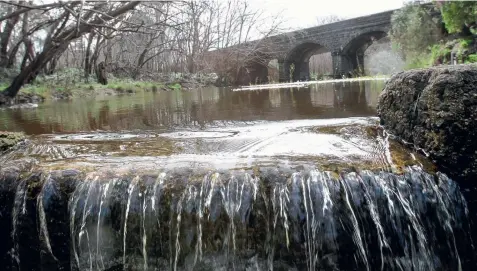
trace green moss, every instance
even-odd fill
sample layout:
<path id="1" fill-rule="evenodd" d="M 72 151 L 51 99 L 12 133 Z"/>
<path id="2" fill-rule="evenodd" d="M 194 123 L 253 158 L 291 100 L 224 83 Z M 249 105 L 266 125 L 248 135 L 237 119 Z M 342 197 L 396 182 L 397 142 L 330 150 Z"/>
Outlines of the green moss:
<path id="1" fill-rule="evenodd" d="M 25 139 L 25 138 L 24 134 L 21 133 L 5 132 L 0 131 L 0 151 L 4 151 L 14 146 Z"/>
<path id="2" fill-rule="evenodd" d="M 105 86 L 100 86 L 96 88 L 99 90 L 106 88 L 112 89 L 116 90 L 120 92 L 130 92 L 151 91 L 156 91 L 159 89 L 164 87 L 163 83 L 148 81 L 122 81 L 118 80 L 120 81 L 114 81 Z"/>
<path id="3" fill-rule="evenodd" d="M 341 134 L 340 130 L 346 126 L 322 126 L 320 127 L 313 127 L 312 130 L 313 132 L 327 134 L 332 134 L 337 135 Z"/>

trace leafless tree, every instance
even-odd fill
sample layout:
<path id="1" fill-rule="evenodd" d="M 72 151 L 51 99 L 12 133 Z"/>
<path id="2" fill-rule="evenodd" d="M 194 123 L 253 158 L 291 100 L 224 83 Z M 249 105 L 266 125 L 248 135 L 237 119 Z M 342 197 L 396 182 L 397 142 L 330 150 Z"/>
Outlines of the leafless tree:
<path id="1" fill-rule="evenodd" d="M 252 61 L 256 67 L 267 67 L 271 59 L 267 56 L 271 53 L 269 50 L 272 40 L 267 38 L 281 33 L 286 30 L 284 27 L 284 20 L 277 14 L 266 16 L 264 10 L 253 9 L 246 0 L 230 0 L 224 3 L 216 4 L 219 9 L 216 25 L 215 41 L 211 49 L 220 50 L 220 53 L 214 53 L 212 58 L 202 59 L 203 65 L 209 65 L 209 69 L 219 72 L 221 77 L 230 83 L 237 83 L 237 79 L 248 74 L 247 68 Z M 224 47 L 229 49 L 222 50 Z"/>
<path id="2" fill-rule="evenodd" d="M 45 4 L 32 0 L 27 1 L 0 1 L 0 68 L 17 68 L 20 72 L 3 94 L 14 97 L 25 83 L 31 82 L 40 73 L 51 74 L 59 69 L 68 68 L 82 69 L 85 81 L 89 78 L 102 62 L 102 71 L 121 76 L 136 78 L 144 74 L 179 72 L 197 73 L 211 71 L 213 66 L 221 68 L 232 74 L 241 72 L 239 67 L 245 66 L 250 59 L 259 59 L 263 56 L 260 44 L 252 41 L 280 33 L 283 21 L 277 16 L 265 16 L 265 12 L 254 8 L 245 0 L 202 0 L 125 2 L 89 1 L 57 1 Z M 203 54 L 211 50 L 216 50 L 246 43 L 238 50 L 229 50 L 227 54 L 215 61 L 206 61 Z M 270 61 L 263 57 L 263 63 Z"/>
<path id="3" fill-rule="evenodd" d="M 43 13 L 48 13 L 47 18 L 54 18 L 51 23 L 46 25 L 48 28 L 48 32 L 40 52 L 30 61 L 18 75 L 4 92 L 5 96 L 14 97 L 25 83 L 33 79 L 42 69 L 46 69 L 50 71 L 54 70 L 59 57 L 68 47 L 71 42 L 92 31 L 101 31 L 98 29 L 105 28 L 116 29 L 116 25 L 120 16 L 135 8 L 141 2 L 118 3 L 96 2 L 85 2 L 75 1 L 66 3 L 62 2 L 55 3 L 50 5 L 49 9 L 45 9 L 43 5 L 31 5 L 20 2 L 19 3 L 9 2 L 9 4 L 16 6 L 17 10 L 3 17 L 14 18 L 19 15 L 27 13 L 33 10 L 43 10 Z M 133 28 L 136 26 L 130 25 L 129 28 Z M 10 16 L 15 12 L 16 16 Z"/>

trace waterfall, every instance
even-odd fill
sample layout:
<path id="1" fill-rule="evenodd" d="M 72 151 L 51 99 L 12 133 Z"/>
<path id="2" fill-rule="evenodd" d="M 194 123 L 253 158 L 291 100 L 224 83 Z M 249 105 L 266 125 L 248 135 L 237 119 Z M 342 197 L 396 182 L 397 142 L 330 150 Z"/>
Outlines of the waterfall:
<path id="1" fill-rule="evenodd" d="M 163 170 L 151 175 L 134 173 L 122 175 L 101 172 L 84 174 L 73 171 L 56 171 L 45 173 L 33 173 L 23 176 L 0 172 L 0 235 L 3 243 L 0 248 L 8 256 L 0 257 L 1 270 L 290 270 L 473 270 L 477 267 L 466 203 L 456 183 L 443 174 L 428 174 L 418 167 L 409 167 L 402 175 L 386 172 L 359 171 L 338 174 L 311 169 L 292 171 L 273 169 L 254 171 L 241 170 L 199 173 Z"/>

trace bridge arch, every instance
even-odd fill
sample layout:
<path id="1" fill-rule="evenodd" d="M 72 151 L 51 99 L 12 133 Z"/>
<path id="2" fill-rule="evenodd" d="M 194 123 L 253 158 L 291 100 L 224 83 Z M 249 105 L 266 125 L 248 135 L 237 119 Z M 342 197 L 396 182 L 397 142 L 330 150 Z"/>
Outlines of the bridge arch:
<path id="1" fill-rule="evenodd" d="M 287 78 L 283 81 L 305 81 L 310 79 L 310 75 L 309 62 L 310 58 L 314 55 L 325 53 L 330 51 L 327 47 L 321 44 L 314 41 L 306 41 L 296 45 L 291 49 L 287 53 L 284 59 L 283 71 L 279 72 L 283 72 L 282 77 Z"/>
<path id="2" fill-rule="evenodd" d="M 345 57 L 347 62 L 348 62 L 349 72 L 363 74 L 364 72 L 364 55 L 367 48 L 373 44 L 373 42 L 377 41 L 383 38 L 387 37 L 387 31 L 384 29 L 377 28 L 379 29 L 369 29 L 360 33 L 349 40 L 341 48 L 341 55 Z"/>
<path id="3" fill-rule="evenodd" d="M 249 59 L 239 67 L 237 77 L 235 83 L 239 85 L 260 84 L 269 83 L 269 63 L 272 58 L 272 56 L 268 54 L 261 52 L 254 52 L 254 54 L 248 57 Z"/>

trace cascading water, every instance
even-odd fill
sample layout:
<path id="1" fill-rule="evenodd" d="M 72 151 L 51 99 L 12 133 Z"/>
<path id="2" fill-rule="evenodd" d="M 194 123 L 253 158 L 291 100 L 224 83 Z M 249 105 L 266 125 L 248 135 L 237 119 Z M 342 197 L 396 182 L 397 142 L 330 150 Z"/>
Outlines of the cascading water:
<path id="1" fill-rule="evenodd" d="M 163 172 L 153 175 L 132 174 L 121 176 L 96 173 L 85 174 L 70 170 L 24 176 L 10 172 L 0 172 L 0 213 L 0 265 L 3 270 L 447 270 L 476 270 L 475 253 L 470 232 L 466 203 L 456 183 L 441 174 L 433 175 L 423 172 L 419 167 L 410 167 L 401 175 L 385 172 L 360 171 L 338 175 L 313 169 L 293 172 L 282 172 L 270 169 L 254 173 L 246 171 L 211 172 L 198 176 L 189 172 Z"/>

